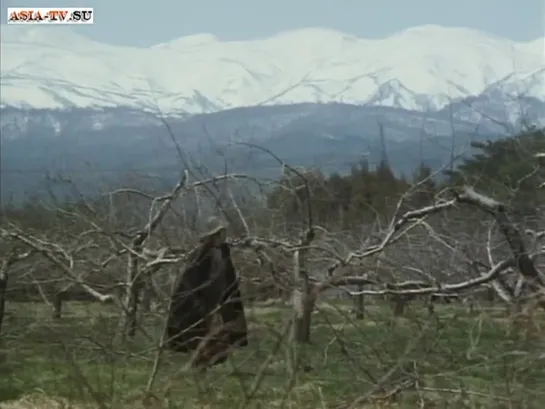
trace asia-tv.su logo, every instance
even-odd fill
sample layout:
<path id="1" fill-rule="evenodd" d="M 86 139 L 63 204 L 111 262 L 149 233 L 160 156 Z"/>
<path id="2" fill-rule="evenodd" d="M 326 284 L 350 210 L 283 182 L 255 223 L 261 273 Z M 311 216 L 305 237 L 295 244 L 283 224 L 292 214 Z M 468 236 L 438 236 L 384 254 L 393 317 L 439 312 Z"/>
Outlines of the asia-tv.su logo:
<path id="1" fill-rule="evenodd" d="M 82 8 L 84 7 L 74 8 L 51 7 L 49 8 L 17 7 L 7 9 L 7 24 L 93 24 L 94 20 L 94 13 L 93 8 Z"/>

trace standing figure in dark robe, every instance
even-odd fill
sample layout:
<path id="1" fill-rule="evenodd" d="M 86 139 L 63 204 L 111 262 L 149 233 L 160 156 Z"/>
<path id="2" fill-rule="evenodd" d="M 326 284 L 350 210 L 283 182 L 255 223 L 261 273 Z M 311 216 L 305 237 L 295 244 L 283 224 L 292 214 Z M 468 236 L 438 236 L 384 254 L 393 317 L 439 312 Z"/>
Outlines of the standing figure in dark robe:
<path id="1" fill-rule="evenodd" d="M 226 225 L 216 218 L 209 218 L 207 226 L 207 230 L 201 237 L 201 245 L 189 258 L 187 267 L 178 280 L 171 299 L 167 327 L 167 346 L 174 350 L 184 352 L 199 350 L 193 364 L 207 366 L 223 362 L 227 359 L 228 351 L 233 347 L 247 345 L 247 323 L 239 287 L 239 283 L 230 254 L 230 247 L 226 242 Z M 217 315 L 221 317 L 222 325 L 214 329 L 214 322 Z"/>

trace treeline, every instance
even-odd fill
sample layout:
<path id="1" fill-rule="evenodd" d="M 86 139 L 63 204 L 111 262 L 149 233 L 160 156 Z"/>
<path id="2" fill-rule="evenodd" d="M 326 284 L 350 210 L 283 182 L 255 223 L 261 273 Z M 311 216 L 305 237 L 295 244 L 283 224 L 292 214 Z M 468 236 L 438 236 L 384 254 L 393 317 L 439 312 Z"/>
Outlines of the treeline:
<path id="1" fill-rule="evenodd" d="M 266 206 L 246 191 L 234 192 L 239 207 L 256 227 L 262 224 L 269 227 L 275 223 L 271 218 L 271 211 L 286 223 L 298 227 L 308 220 L 308 197 L 314 222 L 321 225 L 349 228 L 358 224 L 367 224 L 377 220 L 389 220 L 395 209 L 401 196 L 405 195 L 403 211 L 429 205 L 439 193 L 454 186 L 469 185 L 486 194 L 510 205 L 516 213 L 526 216 L 533 216 L 545 202 L 545 189 L 538 188 L 545 179 L 545 165 L 536 158 L 536 153 L 545 151 L 545 129 L 532 129 L 517 136 L 492 141 L 472 143 L 473 152 L 454 168 L 449 167 L 438 171 L 421 162 L 411 174 L 398 176 L 394 173 L 386 155 L 374 168 L 364 160 L 353 165 L 347 174 L 333 173 L 327 176 L 318 170 L 306 170 L 298 172 L 287 170 L 284 177 L 266 195 Z M 150 200 L 133 195 L 117 195 L 114 204 L 107 194 L 81 201 L 71 200 L 70 204 L 49 202 L 48 206 L 36 198 L 30 199 L 22 205 L 13 206 L 4 204 L 1 215 L 3 220 L 9 220 L 24 228 L 38 231 L 67 230 L 79 231 L 84 228 L 81 218 L 74 218 L 74 214 L 84 215 L 92 219 L 98 218 L 111 228 L 137 228 L 147 221 L 150 204 Z M 176 208 L 177 219 L 174 224 L 197 225 L 197 208 L 207 204 L 207 213 L 217 206 L 218 196 L 208 202 L 190 195 Z M 223 193 L 224 210 L 230 212 L 237 232 L 243 233 L 242 226 L 238 226 L 238 216 L 232 206 L 232 195 L 225 195 L 225 189 L 220 187 L 216 190 Z M 149 196 L 154 196 L 146 184 Z M 167 193 L 162 189 L 158 195 Z"/>
<path id="2" fill-rule="evenodd" d="M 449 168 L 435 173 L 426 163 L 420 163 L 411 175 L 395 176 L 386 155 L 373 170 L 365 160 L 355 164 L 347 176 L 336 173 L 326 176 L 316 169 L 299 174 L 290 171 L 269 195 L 267 204 L 270 209 L 277 209 L 288 222 L 302 221 L 308 211 L 308 198 L 310 193 L 312 215 L 316 223 L 323 225 L 333 225 L 345 228 L 379 219 L 387 220 L 393 213 L 401 196 L 405 194 L 404 210 L 429 205 L 440 192 L 455 186 L 468 185 L 510 205 L 515 213 L 525 216 L 536 215 L 545 203 L 545 189 L 538 189 L 545 179 L 545 165 L 536 157 L 536 153 L 545 151 L 545 130 L 532 129 L 519 135 L 490 142 L 472 142 L 473 152 L 453 169 Z"/>

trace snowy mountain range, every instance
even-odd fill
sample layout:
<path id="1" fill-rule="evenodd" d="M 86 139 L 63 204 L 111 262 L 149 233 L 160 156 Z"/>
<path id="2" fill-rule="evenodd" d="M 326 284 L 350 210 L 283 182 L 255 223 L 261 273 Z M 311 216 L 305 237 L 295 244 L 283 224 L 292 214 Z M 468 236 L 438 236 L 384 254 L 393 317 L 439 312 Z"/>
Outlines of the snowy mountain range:
<path id="1" fill-rule="evenodd" d="M 511 101 L 514 109 L 521 96 L 545 104 L 545 38 L 519 43 L 466 28 L 450 28 L 428 25 L 409 29 L 382 39 L 363 39 L 325 28 L 308 28 L 285 32 L 266 38 L 244 41 L 222 41 L 209 34 L 188 36 L 147 48 L 123 47 L 99 43 L 79 35 L 64 27 L 3 26 L 1 40 L 1 106 L 24 108 L 95 108 L 124 107 L 175 116 L 214 112 L 238 107 L 280 105 L 310 102 L 336 102 L 360 105 L 392 107 L 424 112 L 437 111 L 452 103 L 483 95 L 491 101 L 506 106 L 505 101 Z"/>
<path id="2" fill-rule="evenodd" d="M 230 169 L 278 176 L 278 163 L 267 156 L 233 147 L 233 142 L 251 141 L 275 153 L 288 163 L 319 168 L 326 172 L 347 170 L 363 156 L 375 165 L 386 152 L 394 171 L 408 175 L 422 161 L 436 168 L 448 162 L 454 153 L 468 154 L 471 141 L 492 139 L 513 133 L 525 125 L 545 125 L 545 38 L 521 44 L 464 28 L 447 28 L 430 25 L 410 29 L 379 40 L 360 39 L 330 29 L 310 28 L 286 32 L 267 38 L 248 41 L 224 42 L 208 34 L 195 35 L 146 48 L 122 47 L 94 42 L 63 27 L 1 26 L 0 154 L 0 201 L 43 190 L 45 172 L 66 175 L 88 186 L 141 172 L 174 181 L 179 177 L 180 162 L 177 151 L 161 117 L 165 117 L 176 140 L 197 164 L 222 173 L 228 156 Z"/>

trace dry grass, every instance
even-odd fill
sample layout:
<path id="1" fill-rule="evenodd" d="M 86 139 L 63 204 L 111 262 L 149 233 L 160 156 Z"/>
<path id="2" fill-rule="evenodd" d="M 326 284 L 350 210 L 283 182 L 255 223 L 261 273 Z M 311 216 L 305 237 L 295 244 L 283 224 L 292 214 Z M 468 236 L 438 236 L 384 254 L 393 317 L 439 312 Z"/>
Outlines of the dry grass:
<path id="1" fill-rule="evenodd" d="M 87 404 L 70 402 L 68 399 L 60 397 L 55 398 L 42 393 L 23 395 L 22 397 L 16 400 L 0 403 L 0 409 L 89 409 L 93 407 L 92 404 Z"/>
<path id="2" fill-rule="evenodd" d="M 151 396 L 143 397 L 155 356 L 154 343 L 141 334 L 131 343 L 121 347 L 112 341 L 117 325 L 113 310 L 101 305 L 67 304 L 66 315 L 59 321 L 51 320 L 42 305 L 11 303 L 5 349 L 7 353 L 5 362 L 0 363 L 0 385 L 0 407 L 8 409 L 63 408 L 134 408 L 138 409 L 237 408 L 245 401 L 248 409 L 285 408 L 342 409 L 359 400 L 353 408 L 434 408 L 474 409 L 541 408 L 545 397 L 544 315 L 536 313 L 531 320 L 519 320 L 512 326 L 502 310 L 489 310 L 470 316 L 464 309 L 451 306 L 438 307 L 436 316 L 430 318 L 421 304 L 410 308 L 404 318 L 394 318 L 388 308 L 377 306 L 368 308 L 364 321 L 354 321 L 347 305 L 321 305 L 314 317 L 312 344 L 303 349 L 304 360 L 312 369 L 308 372 L 300 372 L 292 382 L 286 356 L 288 345 L 284 344 L 263 372 L 262 382 L 251 398 L 247 396 L 264 361 L 268 358 L 277 340 L 276 336 L 290 314 L 286 307 L 270 305 L 249 311 L 251 347 L 233 353 L 230 362 L 202 374 L 183 370 L 187 357 L 183 354 L 165 353 Z M 157 340 L 160 323 L 152 314 L 145 319 L 146 330 Z M 397 394 L 392 392 L 411 379 L 416 382 Z"/>

